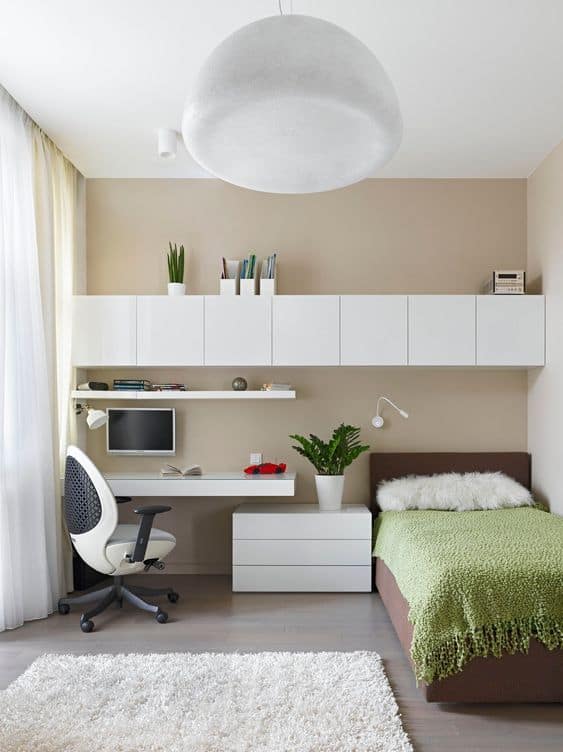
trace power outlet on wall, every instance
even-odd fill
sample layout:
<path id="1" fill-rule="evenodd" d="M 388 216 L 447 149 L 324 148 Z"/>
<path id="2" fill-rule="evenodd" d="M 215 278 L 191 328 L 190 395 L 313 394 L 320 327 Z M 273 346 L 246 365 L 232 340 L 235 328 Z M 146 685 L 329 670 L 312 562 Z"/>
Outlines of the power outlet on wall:
<path id="1" fill-rule="evenodd" d="M 263 456 L 261 452 L 251 452 L 250 455 L 250 465 L 258 465 L 262 464 L 263 459 L 262 461 Z"/>

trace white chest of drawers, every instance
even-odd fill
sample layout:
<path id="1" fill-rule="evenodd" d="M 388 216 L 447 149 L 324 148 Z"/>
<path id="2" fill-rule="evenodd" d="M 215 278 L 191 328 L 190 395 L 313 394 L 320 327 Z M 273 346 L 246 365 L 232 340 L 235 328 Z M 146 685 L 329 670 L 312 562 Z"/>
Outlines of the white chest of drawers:
<path id="1" fill-rule="evenodd" d="M 345 505 L 339 512 L 321 512 L 316 504 L 245 503 L 233 512 L 233 592 L 371 592 L 372 521 L 370 512 L 365 505 Z"/>

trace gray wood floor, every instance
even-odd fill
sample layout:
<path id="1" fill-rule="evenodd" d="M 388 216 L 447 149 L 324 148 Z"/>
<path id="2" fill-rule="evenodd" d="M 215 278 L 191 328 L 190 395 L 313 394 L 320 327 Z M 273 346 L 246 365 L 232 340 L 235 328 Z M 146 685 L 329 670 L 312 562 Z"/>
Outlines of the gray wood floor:
<path id="1" fill-rule="evenodd" d="M 444 706 L 428 705 L 418 694 L 410 668 L 378 596 L 369 594 L 231 594 L 229 577 L 164 576 L 135 577 L 136 584 L 174 586 L 183 596 L 178 604 L 165 606 L 170 615 L 169 624 L 159 626 L 148 613 L 136 611 L 125 605 L 123 612 L 113 608 L 96 619 L 96 631 L 88 635 L 80 631 L 76 612 L 64 617 L 57 615 L 0 635 L 0 688 L 4 688 L 39 655 L 45 653 L 188 652 L 370 650 L 380 653 L 401 710 L 404 725 L 417 752 L 563 752 L 563 706 Z"/>

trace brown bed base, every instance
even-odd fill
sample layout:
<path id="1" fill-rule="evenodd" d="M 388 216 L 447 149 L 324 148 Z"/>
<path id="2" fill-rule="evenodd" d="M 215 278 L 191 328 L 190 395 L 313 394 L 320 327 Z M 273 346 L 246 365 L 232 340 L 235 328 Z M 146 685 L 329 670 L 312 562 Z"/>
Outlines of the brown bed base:
<path id="1" fill-rule="evenodd" d="M 563 650 L 550 651 L 537 641 L 532 639 L 528 654 L 505 655 L 501 658 L 490 657 L 472 659 L 460 673 L 428 684 L 420 684 L 421 689 L 428 702 L 491 703 L 563 703 Z M 522 452 L 493 452 L 489 453 L 386 453 L 370 455 L 370 493 L 372 512 L 375 518 L 380 511 L 376 499 L 376 488 L 382 480 L 413 474 L 426 475 L 445 472 L 502 471 L 526 487 L 531 487 L 531 459 L 529 454 Z M 394 577 L 383 561 L 374 559 L 374 582 L 409 661 L 413 629 L 408 619 L 408 604 L 398 587 Z"/>

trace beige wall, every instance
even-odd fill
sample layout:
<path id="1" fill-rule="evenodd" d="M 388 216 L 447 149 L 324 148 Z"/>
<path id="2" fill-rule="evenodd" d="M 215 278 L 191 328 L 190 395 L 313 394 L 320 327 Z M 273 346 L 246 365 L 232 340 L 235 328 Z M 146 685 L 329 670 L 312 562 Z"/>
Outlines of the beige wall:
<path id="1" fill-rule="evenodd" d="M 529 375 L 528 409 L 529 413 L 529 448 L 533 455 L 533 478 L 534 488 L 556 513 L 563 515 L 563 483 L 561 469 L 561 462 L 563 442 L 563 339 L 561 327 L 563 320 L 563 142 L 544 161 L 528 180 L 528 273 L 537 291 L 542 288 L 546 296 L 546 365 L 544 369 L 531 371 Z"/>
<path id="2" fill-rule="evenodd" d="M 526 253 L 526 182 L 520 180 L 398 181 L 374 180 L 331 193 L 308 196 L 276 196 L 245 191 L 214 180 L 89 180 L 87 184 L 88 293 L 163 294 L 166 283 L 165 249 L 169 239 L 189 248 L 186 279 L 190 293 L 217 293 L 220 255 L 241 257 L 254 248 L 261 257 L 275 249 L 280 253 L 279 293 L 476 292 L 492 267 L 524 268 Z M 296 402 L 248 403 L 200 402 L 177 405 L 179 464 L 198 462 L 207 470 L 237 470 L 247 462 L 249 450 L 261 450 L 268 459 L 285 460 L 299 473 L 297 500 L 314 500 L 311 468 L 289 448 L 288 433 L 326 433 L 342 420 L 361 426 L 363 438 L 375 450 L 519 450 L 526 448 L 526 372 L 470 369 L 328 368 L 195 369 L 146 369 L 152 380 L 182 380 L 194 388 L 228 388 L 233 377 L 241 374 L 256 386 L 268 380 L 290 381 L 299 393 Z M 175 531 L 179 545 L 168 561 L 180 571 L 228 571 L 230 564 L 230 513 L 237 500 L 221 499 L 175 500 L 173 512 L 161 524 Z M 107 457 L 103 432 L 89 432 L 88 451 L 104 470 L 159 469 L 159 459 Z M 347 473 L 345 501 L 368 501 L 368 457 L 362 457 Z M 389 395 L 411 413 L 408 421 L 386 412 L 386 429 L 377 432 L 369 426 L 378 393 Z M 128 372 L 124 369 L 118 372 L 102 371 L 91 374 L 108 379 Z"/>

